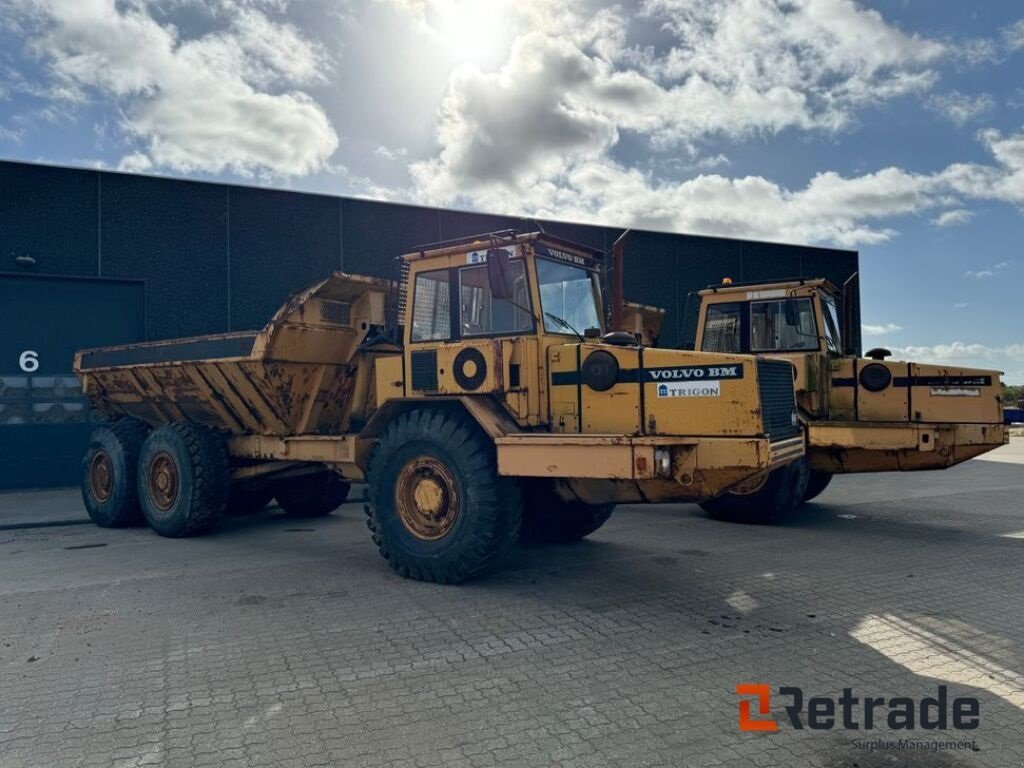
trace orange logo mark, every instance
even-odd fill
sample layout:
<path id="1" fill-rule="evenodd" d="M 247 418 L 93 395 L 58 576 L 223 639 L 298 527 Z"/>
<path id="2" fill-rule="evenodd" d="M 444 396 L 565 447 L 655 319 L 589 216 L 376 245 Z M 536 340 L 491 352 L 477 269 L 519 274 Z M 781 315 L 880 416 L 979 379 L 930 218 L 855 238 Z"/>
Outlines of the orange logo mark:
<path id="1" fill-rule="evenodd" d="M 777 721 L 770 719 L 755 720 L 751 718 L 751 701 L 747 699 L 740 699 L 739 704 L 739 730 L 744 731 L 769 732 L 778 730 Z M 770 714 L 770 686 L 766 684 L 737 684 L 736 693 L 740 696 L 756 696 L 758 700 L 758 714 L 763 716 Z"/>

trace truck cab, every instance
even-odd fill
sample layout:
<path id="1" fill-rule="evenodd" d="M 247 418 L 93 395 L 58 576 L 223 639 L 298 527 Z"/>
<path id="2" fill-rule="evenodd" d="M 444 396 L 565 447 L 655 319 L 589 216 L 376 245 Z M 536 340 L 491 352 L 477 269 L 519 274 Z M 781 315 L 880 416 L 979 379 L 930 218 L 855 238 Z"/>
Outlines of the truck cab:
<path id="1" fill-rule="evenodd" d="M 843 336 L 844 328 L 849 335 L 851 314 L 844 316 L 838 307 L 853 309 L 831 282 L 820 278 L 753 284 L 737 284 L 727 279 L 698 293 L 701 298 L 695 349 L 711 352 L 752 354 L 790 360 L 795 367 L 797 397 L 801 416 L 808 428 L 808 460 L 813 471 L 829 475 L 844 472 L 931 469 L 948 467 L 1002 445 L 1006 438 L 1000 401 L 1000 371 L 890 360 L 891 352 L 877 347 L 861 358 Z"/>
<path id="2" fill-rule="evenodd" d="M 603 254 L 544 233 L 506 233 L 433 246 L 402 256 L 398 316 L 402 345 L 401 359 L 378 359 L 378 403 L 430 397 L 495 404 L 498 420 L 507 421 L 508 436 L 498 436 L 499 458 L 510 472 L 550 474 L 579 498 L 625 501 L 702 499 L 716 496 L 750 476 L 801 457 L 802 433 L 795 417 L 791 363 L 728 353 L 712 354 L 644 347 L 632 333 L 607 333 L 600 275 Z M 629 446 L 634 459 L 615 470 L 575 462 L 583 444 L 612 435 L 619 448 L 607 448 L 609 457 Z M 708 464 L 698 460 L 697 443 Z"/>

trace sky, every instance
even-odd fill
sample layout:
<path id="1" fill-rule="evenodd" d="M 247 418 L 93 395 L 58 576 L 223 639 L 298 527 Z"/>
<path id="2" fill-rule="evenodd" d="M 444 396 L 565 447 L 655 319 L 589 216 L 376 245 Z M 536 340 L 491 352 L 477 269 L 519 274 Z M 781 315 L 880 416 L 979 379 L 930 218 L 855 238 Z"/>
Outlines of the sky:
<path id="1" fill-rule="evenodd" d="M 859 249 L 865 346 L 888 346 L 899 358 L 1001 369 L 1010 383 L 1024 383 L 1024 10 L 1017 0 L 978 3 L 932 0 L 430 0 L 0 0 L 0 154 L 3 158 L 243 183 L 619 226 Z"/>

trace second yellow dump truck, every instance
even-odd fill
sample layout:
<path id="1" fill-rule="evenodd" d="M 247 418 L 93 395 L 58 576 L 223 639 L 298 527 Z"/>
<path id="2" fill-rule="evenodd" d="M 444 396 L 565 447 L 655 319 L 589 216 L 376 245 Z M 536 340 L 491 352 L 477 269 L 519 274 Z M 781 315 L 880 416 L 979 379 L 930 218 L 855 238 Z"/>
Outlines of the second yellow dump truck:
<path id="1" fill-rule="evenodd" d="M 368 483 L 368 524 L 382 556 L 402 576 L 437 582 L 459 582 L 489 568 L 519 535 L 550 541 L 578 540 L 602 526 L 618 502 L 708 501 L 769 472 L 800 466 L 805 444 L 797 416 L 791 361 L 643 347 L 628 333 L 605 333 L 597 252 L 546 235 L 504 232 L 421 248 L 398 258 L 395 281 L 336 274 L 291 297 L 262 330 L 81 351 L 74 367 L 93 406 L 109 420 L 94 433 L 82 467 L 82 494 L 89 513 L 99 525 L 118 526 L 144 520 L 159 534 L 176 537 L 206 532 L 228 510 L 257 509 L 275 498 L 288 515 L 326 515 L 345 499 L 352 481 Z"/>
<path id="2" fill-rule="evenodd" d="M 798 404 L 807 439 L 807 479 L 798 501 L 812 500 L 826 488 L 835 474 L 946 468 L 1003 445 L 1009 438 L 1003 424 L 999 371 L 889 360 L 891 353 L 883 348 L 872 349 L 862 358 L 844 336 L 851 336 L 852 306 L 856 301 L 855 279 L 848 285 L 846 302 L 835 285 L 821 278 L 762 283 L 733 283 L 730 279 L 699 292 L 700 304 L 695 349 L 709 352 L 759 355 L 794 363 Z M 755 522 L 774 522 L 791 508 L 775 502 L 782 476 L 769 474 L 762 479 L 704 504 L 711 514 L 728 519 Z M 845 305 L 845 318 L 836 306 Z"/>

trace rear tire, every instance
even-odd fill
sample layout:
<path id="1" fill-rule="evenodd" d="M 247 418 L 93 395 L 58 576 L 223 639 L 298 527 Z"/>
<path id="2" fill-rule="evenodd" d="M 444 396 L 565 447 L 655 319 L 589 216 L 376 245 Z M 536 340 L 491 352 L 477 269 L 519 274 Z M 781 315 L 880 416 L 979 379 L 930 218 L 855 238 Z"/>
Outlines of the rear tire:
<path id="1" fill-rule="evenodd" d="M 576 542 L 597 531 L 611 516 L 615 508 L 615 504 L 590 505 L 577 500 L 567 502 L 558 495 L 550 482 L 542 480 L 530 484 L 526 487 L 521 537 L 524 542 L 537 543 L 563 544 Z"/>
<path id="2" fill-rule="evenodd" d="M 810 472 L 805 460 L 800 459 L 770 472 L 764 483 L 754 492 L 747 494 L 727 493 L 710 501 L 702 503 L 701 507 L 714 519 L 729 522 L 770 525 L 782 522 L 803 502 Z"/>
<path id="3" fill-rule="evenodd" d="M 325 471 L 281 480 L 275 485 L 274 494 L 279 505 L 289 516 L 299 518 L 309 518 L 326 516 L 337 509 L 347 498 L 351 485 L 334 471 Z"/>
<path id="4" fill-rule="evenodd" d="M 266 486 L 254 486 L 235 483 L 230 488 L 226 510 L 227 516 L 242 516 L 256 513 L 265 508 L 275 496 L 273 488 Z"/>
<path id="5" fill-rule="evenodd" d="M 518 537 L 522 513 L 522 496 L 518 481 L 498 475 L 494 445 L 477 424 L 461 413 L 431 408 L 424 408 L 400 414 L 384 431 L 369 463 L 368 484 L 370 502 L 367 506 L 368 526 L 381 554 L 398 574 L 407 578 L 442 583 L 456 583 L 477 576 L 494 566 Z"/>
<path id="6" fill-rule="evenodd" d="M 824 492 L 829 485 L 834 475 L 829 472 L 817 470 L 810 470 L 808 485 L 802 500 L 807 502 L 812 500 Z"/>
<path id="7" fill-rule="evenodd" d="M 141 523 L 143 519 L 138 497 L 136 477 L 140 450 L 150 428 L 145 423 L 133 418 L 123 418 L 111 423 L 97 427 L 91 434 L 89 444 L 83 457 L 81 491 L 84 504 L 91 519 L 100 527 L 122 527 Z"/>
<path id="8" fill-rule="evenodd" d="M 152 432 L 143 444 L 139 462 L 138 491 L 144 515 L 151 528 L 162 536 L 177 538 L 198 535 L 211 529 L 224 514 L 230 489 L 230 473 L 227 446 L 222 436 L 209 428 L 194 423 L 174 423 L 161 426 Z"/>

